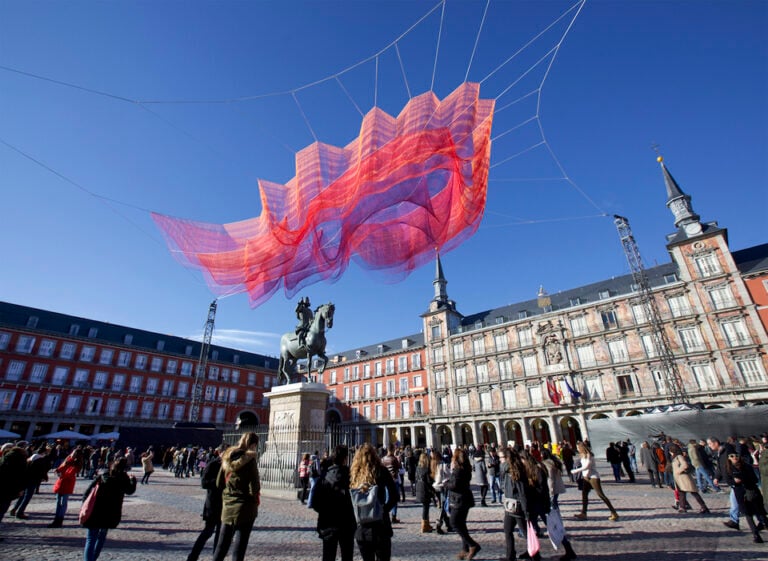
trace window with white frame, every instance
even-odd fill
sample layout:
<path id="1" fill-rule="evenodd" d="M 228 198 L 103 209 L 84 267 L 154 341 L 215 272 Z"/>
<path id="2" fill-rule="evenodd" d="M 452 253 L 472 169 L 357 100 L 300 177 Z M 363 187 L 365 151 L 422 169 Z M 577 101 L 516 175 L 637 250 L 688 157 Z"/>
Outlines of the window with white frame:
<path id="1" fill-rule="evenodd" d="M 81 407 L 82 397 L 78 395 L 70 395 L 67 399 L 64 412 L 69 415 L 71 415 L 79 413 L 80 405 Z"/>
<path id="2" fill-rule="evenodd" d="M 396 390 L 395 381 L 393 380 L 387 380 L 386 385 L 387 383 L 387 394 L 388 396 L 392 396 L 396 394 Z"/>
<path id="3" fill-rule="evenodd" d="M 647 318 L 645 308 L 642 304 L 633 304 L 631 308 L 632 308 L 632 312 L 635 320 L 635 323 L 639 325 L 647 323 Z"/>
<path id="4" fill-rule="evenodd" d="M 22 335 L 17 339 L 16 346 L 16 353 L 31 353 L 35 342 L 36 337 L 24 335 Z"/>
<path id="5" fill-rule="evenodd" d="M 91 346 L 83 346 L 81 349 L 80 360 L 86 362 L 91 362 L 95 355 L 95 347 Z"/>
<path id="6" fill-rule="evenodd" d="M 500 359 L 498 362 L 499 375 L 501 380 L 507 380 L 512 378 L 512 367 L 510 359 Z"/>
<path id="7" fill-rule="evenodd" d="M 482 411 L 492 411 L 492 397 L 490 391 L 480 392 L 480 405 Z"/>
<path id="8" fill-rule="evenodd" d="M 48 368 L 49 368 L 47 364 L 34 364 L 31 371 L 30 376 L 30 382 L 37 383 L 44 383 L 47 375 Z"/>
<path id="9" fill-rule="evenodd" d="M 369 384 L 363 384 L 363 399 L 370 399 L 371 397 L 371 385 Z"/>
<path id="10" fill-rule="evenodd" d="M 539 385 L 535 386 L 531 386 L 527 387 L 529 400 L 531 406 L 543 406 L 543 398 L 542 387 Z"/>
<path id="11" fill-rule="evenodd" d="M 43 413 L 55 413 L 58 409 L 61 397 L 60 394 L 56 394 L 48 393 L 45 398 L 43 409 Z"/>
<path id="12" fill-rule="evenodd" d="M 489 380 L 488 367 L 487 363 L 481 363 L 475 365 L 475 374 L 477 383 L 488 383 Z"/>
<path id="13" fill-rule="evenodd" d="M 5 376 L 6 380 L 12 381 L 16 381 L 20 380 L 25 368 L 26 362 L 22 361 L 14 360 L 9 361 Z"/>
<path id="14" fill-rule="evenodd" d="M 694 364 L 690 366 L 694 378 L 700 390 L 711 390 L 718 389 L 719 386 L 717 378 L 713 368 L 710 363 L 704 363 L 700 364 Z"/>
<path id="15" fill-rule="evenodd" d="M 375 397 L 378 398 L 383 396 L 383 383 L 381 382 L 376 382 L 375 385 Z"/>
<path id="16" fill-rule="evenodd" d="M 89 371 L 86 369 L 76 369 L 73 384 L 76 387 L 80 388 L 88 386 Z"/>
<path id="17" fill-rule="evenodd" d="M 234 368 L 231 372 L 231 379 L 232 383 L 238 384 L 239 383 L 240 371 L 235 369 Z"/>
<path id="18" fill-rule="evenodd" d="M 588 327 L 586 318 L 585 314 L 571 318 L 570 321 L 571 329 L 574 336 L 578 336 L 583 335 L 588 333 Z"/>
<path id="19" fill-rule="evenodd" d="M 760 362 L 757 358 L 749 357 L 751 358 L 736 359 L 736 364 L 745 385 L 754 384 L 761 384 L 766 382 L 766 378 L 765 373 L 761 366 Z"/>
<path id="20" fill-rule="evenodd" d="M 403 395 L 407 394 L 409 390 L 409 380 L 407 377 L 403 377 L 399 379 L 400 389 L 400 394 Z"/>
<path id="21" fill-rule="evenodd" d="M 252 405 L 254 402 L 254 397 L 255 395 L 253 390 L 247 390 L 246 392 L 245 401 L 247 405 Z"/>
<path id="22" fill-rule="evenodd" d="M 421 355 L 417 353 L 411 355 L 411 365 L 412 369 L 420 369 L 421 367 Z"/>
<path id="23" fill-rule="evenodd" d="M 176 374 L 178 366 L 178 361 L 173 359 L 169 359 L 166 363 L 166 373 L 169 374 Z"/>
<path id="24" fill-rule="evenodd" d="M 66 383 L 68 376 L 69 372 L 69 368 L 60 366 L 56 366 L 54 370 L 52 380 L 52 385 L 58 386 L 62 386 Z"/>
<path id="25" fill-rule="evenodd" d="M 174 405 L 173 419 L 176 421 L 182 420 L 184 418 L 185 412 L 185 405 L 181 404 L 176 404 L 178 405 Z"/>
<path id="26" fill-rule="evenodd" d="M 375 406 L 375 420 L 383 420 L 383 405 L 379 404 Z"/>
<path id="27" fill-rule="evenodd" d="M 186 376 L 191 376 L 193 369 L 193 364 L 190 362 L 182 362 L 181 369 L 181 375 Z"/>
<path id="28" fill-rule="evenodd" d="M 225 417 L 226 409 L 222 408 L 218 408 L 216 411 L 215 422 L 218 423 L 223 423 L 225 419 Z"/>
<path id="29" fill-rule="evenodd" d="M 229 403 L 236 403 L 237 401 L 238 391 L 236 388 L 232 388 L 229 392 Z"/>
<path id="30" fill-rule="evenodd" d="M 371 367 L 370 363 L 367 363 L 363 365 L 363 377 L 368 380 L 371 376 Z M 407 368 L 407 363 L 406 365 L 406 370 Z"/>
<path id="31" fill-rule="evenodd" d="M 117 416 L 119 413 L 121 401 L 120 399 L 113 398 L 107 400 L 106 406 L 106 410 L 105 412 L 106 416 L 111 417 Z"/>
<path id="32" fill-rule="evenodd" d="M 442 345 L 437 347 L 433 348 L 433 362 L 436 363 L 442 363 L 443 361 L 443 349 Z"/>
<path id="33" fill-rule="evenodd" d="M 205 388 L 204 393 L 204 399 L 207 401 L 213 401 L 215 398 L 216 391 L 216 387 L 211 385 L 207 385 Z"/>
<path id="34" fill-rule="evenodd" d="M 380 362 L 375 362 L 374 365 L 374 375 L 378 377 L 382 375 L 382 363 Z"/>
<path id="35" fill-rule="evenodd" d="M 98 397 L 89 397 L 86 406 L 85 414 L 91 416 L 96 416 L 101 414 L 102 407 L 103 403 L 103 399 Z M 135 413 L 135 408 L 132 414 Z"/>
<path id="36" fill-rule="evenodd" d="M 170 411 L 170 404 L 162 402 L 158 404 L 157 418 L 162 420 L 167 419 Z"/>
<path id="37" fill-rule="evenodd" d="M 162 368 L 162 358 L 158 357 L 152 357 L 150 366 L 150 370 L 153 372 L 160 372 Z"/>
<path id="38" fill-rule="evenodd" d="M 470 403 L 469 394 L 465 393 L 457 396 L 458 398 L 458 403 L 459 411 L 466 412 L 470 411 Z"/>
<path id="39" fill-rule="evenodd" d="M 389 419 L 395 419 L 396 417 L 396 403 L 392 402 L 391 402 L 387 404 L 387 415 Z"/>
<path id="40" fill-rule="evenodd" d="M 504 401 L 504 406 L 508 409 L 516 407 L 516 394 L 514 388 L 505 388 L 502 392 L 503 397 Z"/>
<path id="41" fill-rule="evenodd" d="M 131 356 L 131 352 L 125 351 L 119 351 L 118 357 L 117 366 L 122 367 L 128 367 L 130 364 Z"/>
<path id="42" fill-rule="evenodd" d="M 359 390 L 360 390 L 359 386 L 356 385 L 351 387 L 352 400 L 358 400 L 359 398 Z"/>
<path id="43" fill-rule="evenodd" d="M 499 352 L 508 350 L 508 341 L 506 333 L 498 333 L 494 335 L 494 344 L 497 352 Z"/>
<path id="44" fill-rule="evenodd" d="M 354 365 L 352 368 L 352 379 L 355 380 L 359 380 L 359 365 Z"/>
<path id="45" fill-rule="evenodd" d="M 713 252 L 694 257 L 694 261 L 701 277 L 710 277 L 718 274 L 722 272 L 722 269 L 715 253 Z"/>
<path id="46" fill-rule="evenodd" d="M 729 346 L 731 347 L 747 345 L 752 342 L 743 319 L 736 319 L 738 320 L 723 322 L 721 326 L 724 334 Z"/>
<path id="47" fill-rule="evenodd" d="M 613 340 L 608 342 L 609 350 L 611 358 L 613 363 L 625 362 L 629 360 L 626 344 L 622 338 L 617 340 Z"/>
<path id="48" fill-rule="evenodd" d="M 150 395 L 156 395 L 159 382 L 158 378 L 149 378 L 147 381 L 146 388 L 145 392 Z"/>
<path id="49" fill-rule="evenodd" d="M 616 375 L 616 381 L 618 394 L 620 397 L 624 397 L 631 396 L 635 395 L 635 387 L 631 373 L 622 373 Z"/>
<path id="50" fill-rule="evenodd" d="M 709 291 L 709 295 L 714 309 L 719 310 L 735 306 L 736 302 L 729 286 L 725 285 L 724 286 L 716 287 Z"/>
<path id="51" fill-rule="evenodd" d="M 454 342 L 452 346 L 453 354 L 454 359 L 458 360 L 463 359 L 465 355 L 463 342 L 459 341 L 460 342 Z"/>
<path id="52" fill-rule="evenodd" d="M 8 347 L 10 340 L 11 336 L 10 333 L 4 332 L 0 332 L 0 350 L 6 350 Z"/>
<path id="53" fill-rule="evenodd" d="M 220 387 L 218 390 L 218 401 L 226 403 L 228 401 L 229 397 L 229 388 L 225 387 Z"/>
<path id="54" fill-rule="evenodd" d="M 408 369 L 407 360 L 407 356 L 402 356 L 398 357 L 398 371 L 401 372 L 406 372 Z"/>
<path id="55" fill-rule="evenodd" d="M 697 327 L 693 326 L 692 327 L 680 328 L 678 331 L 682 345 L 685 351 L 688 352 L 704 350 L 704 345 L 699 331 Z"/>
<path id="56" fill-rule="evenodd" d="M 405 419 L 409 418 L 410 414 L 410 405 L 409 401 L 405 400 L 400 402 L 400 417 L 404 419 Z"/>
<path id="57" fill-rule="evenodd" d="M 440 371 L 435 371 L 435 386 L 436 388 L 441 389 L 446 387 L 445 378 L 445 371 L 443 370 L 438 370 Z"/>
<path id="58" fill-rule="evenodd" d="M 653 336 L 650 334 L 644 334 L 640 336 L 643 348 L 647 357 L 650 358 L 657 356 L 657 354 Z"/>
<path id="59" fill-rule="evenodd" d="M 413 378 L 413 387 L 416 388 L 421 388 L 423 387 L 422 382 L 422 376 L 420 375 L 415 375 Z"/>
<path id="60" fill-rule="evenodd" d="M 434 339 L 440 338 L 441 334 L 440 324 L 436 324 L 431 326 L 430 330 L 431 334 L 431 338 Z"/>
<path id="61" fill-rule="evenodd" d="M 600 379 L 596 378 L 586 378 L 585 381 L 585 391 L 587 399 L 592 400 L 603 400 L 603 394 L 602 385 Z"/>
<path id="62" fill-rule="evenodd" d="M 472 341 L 473 354 L 476 356 L 485 354 L 485 342 L 483 338 L 474 338 Z"/>
<path id="63" fill-rule="evenodd" d="M 125 374 L 114 374 L 112 381 L 112 391 L 122 391 L 124 387 L 125 383 Z"/>
<path id="64" fill-rule="evenodd" d="M 535 354 L 530 354 L 522 357 L 524 373 L 525 376 L 529 376 L 536 375 L 538 371 L 537 359 Z"/>
<path id="65" fill-rule="evenodd" d="M 392 374 L 395 372 L 394 363 L 394 358 L 390 358 L 386 360 L 386 373 L 388 374 Z"/>
<path id="66" fill-rule="evenodd" d="M 35 409 L 39 396 L 39 392 L 31 392 L 27 391 L 27 392 L 22 393 L 19 403 L 18 410 L 21 411 L 30 411 Z"/>
<path id="67" fill-rule="evenodd" d="M 174 383 L 173 380 L 165 380 L 164 379 L 162 388 L 162 392 L 161 392 L 163 396 L 169 396 L 173 395 L 173 387 Z"/>
<path id="68" fill-rule="evenodd" d="M 605 330 L 614 329 L 618 327 L 617 316 L 615 310 L 604 310 L 600 312 L 600 315 L 603 327 Z"/>
<path id="69" fill-rule="evenodd" d="M 131 377 L 129 389 L 130 392 L 135 393 L 140 393 L 141 391 L 143 380 L 143 376 L 135 375 Z"/>
<path id="70" fill-rule="evenodd" d="M 142 403 L 141 418 L 143 419 L 147 419 L 151 418 L 154 408 L 154 401 L 145 401 Z"/>
<path id="71" fill-rule="evenodd" d="M 462 386 L 467 384 L 466 368 L 462 366 L 455 369 L 456 383 L 457 386 Z"/>
<path id="72" fill-rule="evenodd" d="M 414 415 L 422 415 L 423 413 L 423 405 L 422 400 L 417 399 L 413 401 L 414 409 Z"/>
<path id="73" fill-rule="evenodd" d="M 691 314 L 691 311 L 688 299 L 685 295 L 670 296 L 667 300 L 671 315 L 676 318 Z"/>
<path id="74" fill-rule="evenodd" d="M 93 385 L 94 389 L 103 389 L 106 387 L 107 379 L 107 373 L 98 371 L 95 373 Z"/>
<path id="75" fill-rule="evenodd" d="M 651 374 L 658 394 L 666 394 L 666 380 L 664 375 L 662 371 L 658 369 L 652 369 Z"/>
<path id="76" fill-rule="evenodd" d="M 442 414 L 449 412 L 448 405 L 448 399 L 446 395 L 442 395 L 437 397 L 436 404 L 438 410 L 437 413 Z"/>
<path id="77" fill-rule="evenodd" d="M 147 361 L 148 357 L 146 355 L 140 354 L 136 356 L 135 363 L 135 368 L 141 370 L 145 369 L 147 365 Z"/>
<path id="78" fill-rule="evenodd" d="M 219 367 L 215 366 L 211 366 L 209 367 L 208 378 L 210 380 L 217 381 L 219 378 Z"/>
<path id="79" fill-rule="evenodd" d="M 114 353 L 114 349 L 102 348 L 100 352 L 99 360 L 99 364 L 104 365 L 111 365 L 113 359 Z"/>
<path id="80" fill-rule="evenodd" d="M 364 406 L 363 409 L 363 415 L 365 419 L 371 419 L 371 407 L 369 406 Z"/>
<path id="81" fill-rule="evenodd" d="M 532 332 L 531 328 L 527 327 L 525 328 L 521 328 L 517 330 L 517 334 L 520 346 L 527 346 L 533 344 Z"/>
<path id="82" fill-rule="evenodd" d="M 68 360 L 71 360 L 74 356 L 76 349 L 76 345 L 73 343 L 63 343 L 60 352 L 60 358 Z"/>
<path id="83" fill-rule="evenodd" d="M 49 357 L 53 356 L 56 344 L 56 341 L 46 339 L 42 339 L 39 346 L 38 351 L 38 356 Z"/>

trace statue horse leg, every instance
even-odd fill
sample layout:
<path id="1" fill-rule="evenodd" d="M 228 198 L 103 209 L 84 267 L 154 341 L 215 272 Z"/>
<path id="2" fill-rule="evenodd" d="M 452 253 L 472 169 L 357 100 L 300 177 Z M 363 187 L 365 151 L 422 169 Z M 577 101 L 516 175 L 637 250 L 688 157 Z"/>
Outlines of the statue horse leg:
<path id="1" fill-rule="evenodd" d="M 323 351 L 318 353 L 318 358 L 322 359 L 322 363 L 318 368 L 318 375 L 321 375 L 324 371 L 326 367 L 328 360 L 328 358 Z"/>

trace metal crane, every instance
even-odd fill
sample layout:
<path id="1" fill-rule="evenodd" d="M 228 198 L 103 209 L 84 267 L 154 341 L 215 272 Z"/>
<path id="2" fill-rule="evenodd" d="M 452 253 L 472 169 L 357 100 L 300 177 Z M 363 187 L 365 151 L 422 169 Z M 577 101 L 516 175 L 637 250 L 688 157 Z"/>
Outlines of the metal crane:
<path id="1" fill-rule="evenodd" d="M 640 300 L 646 317 L 651 327 L 652 340 L 657 357 L 661 363 L 660 370 L 663 376 L 667 392 L 671 399 L 673 404 L 684 404 L 688 402 L 688 397 L 682 382 L 682 378 L 674 358 L 669 340 L 665 330 L 657 304 L 652 292 L 639 251 L 627 218 L 614 214 L 614 221 L 636 285 L 640 293 Z"/>
<path id="2" fill-rule="evenodd" d="M 192 402 L 189 414 L 189 422 L 195 423 L 199 422 L 200 408 L 202 403 L 205 374 L 214 327 L 217 304 L 217 299 L 210 304 L 204 331 L 203 341 L 199 358 L 196 369 L 192 393 Z"/>

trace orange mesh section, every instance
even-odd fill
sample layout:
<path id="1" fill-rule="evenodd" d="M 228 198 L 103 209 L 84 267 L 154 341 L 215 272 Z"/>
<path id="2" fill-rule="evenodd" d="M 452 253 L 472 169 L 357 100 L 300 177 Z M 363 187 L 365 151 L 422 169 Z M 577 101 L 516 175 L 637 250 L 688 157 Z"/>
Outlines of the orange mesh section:
<path id="1" fill-rule="evenodd" d="M 259 180 L 262 210 L 258 217 L 225 225 L 196 222 L 153 213 L 153 219 L 163 234 L 174 256 L 184 265 L 202 270 L 212 291 L 218 295 L 247 291 L 253 308 L 262 303 L 282 286 L 288 299 L 313 282 L 338 280 L 352 259 L 363 268 L 379 272 L 392 283 L 433 259 L 435 247 L 444 252 L 459 245 L 476 231 L 485 210 L 490 153 L 490 138 L 494 101 L 479 99 L 479 84 L 464 83 L 441 102 L 431 91 L 411 99 L 396 119 L 375 107 L 364 117 L 359 136 L 344 148 L 314 143 L 296 154 L 296 176 L 285 185 Z"/>

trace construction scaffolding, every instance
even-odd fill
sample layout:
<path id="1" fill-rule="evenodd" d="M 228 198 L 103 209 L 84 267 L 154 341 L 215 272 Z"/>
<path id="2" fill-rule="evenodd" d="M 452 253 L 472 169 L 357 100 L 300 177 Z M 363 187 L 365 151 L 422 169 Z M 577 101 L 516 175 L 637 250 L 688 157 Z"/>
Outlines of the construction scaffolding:
<path id="1" fill-rule="evenodd" d="M 189 422 L 199 423 L 200 409 L 203 397 L 203 389 L 207 364 L 214 327 L 217 304 L 217 299 L 210 304 L 204 331 L 203 342 L 199 358 L 196 369 L 192 393 L 192 402 L 189 413 Z"/>

